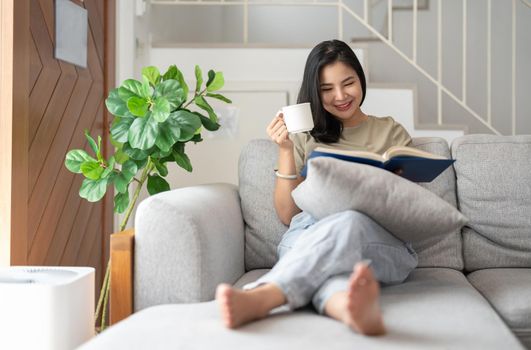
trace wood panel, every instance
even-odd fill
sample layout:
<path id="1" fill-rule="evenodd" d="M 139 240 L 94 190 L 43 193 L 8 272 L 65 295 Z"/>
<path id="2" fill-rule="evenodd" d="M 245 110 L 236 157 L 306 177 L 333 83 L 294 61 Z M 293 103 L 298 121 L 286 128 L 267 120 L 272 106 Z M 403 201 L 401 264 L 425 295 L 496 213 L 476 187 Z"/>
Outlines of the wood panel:
<path id="1" fill-rule="evenodd" d="M 87 68 L 82 68 L 54 58 L 54 0 L 31 0 L 29 4 L 28 73 L 29 91 L 29 125 L 27 132 L 28 175 L 27 180 L 27 264 L 36 265 L 92 266 L 98 270 L 96 287 L 98 293 L 108 257 L 106 244 L 112 229 L 112 193 L 100 203 L 90 203 L 80 198 L 78 193 L 82 180 L 82 176 L 70 173 L 64 166 L 65 154 L 71 149 L 85 149 L 92 154 L 83 133 L 88 129 L 94 137 L 101 134 L 104 144 L 104 155 L 108 157 L 109 149 L 108 130 L 106 125 L 109 119 L 104 104 L 105 97 L 114 84 L 114 45 L 107 45 L 108 41 L 114 43 L 114 1 L 104 0 L 73 1 L 78 5 L 86 8 L 88 12 L 88 29 Z"/>

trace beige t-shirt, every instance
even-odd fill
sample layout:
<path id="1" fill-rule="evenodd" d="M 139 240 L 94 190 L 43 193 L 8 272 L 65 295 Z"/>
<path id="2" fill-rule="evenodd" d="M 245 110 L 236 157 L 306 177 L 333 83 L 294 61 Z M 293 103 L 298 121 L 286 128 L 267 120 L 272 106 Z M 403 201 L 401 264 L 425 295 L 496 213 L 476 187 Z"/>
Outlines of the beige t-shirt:
<path id="1" fill-rule="evenodd" d="M 296 173 L 299 174 L 309 155 L 316 147 L 323 147 L 347 150 L 357 150 L 368 151 L 383 154 L 390 146 L 403 146 L 408 145 L 411 141 L 411 137 L 401 124 L 397 123 L 392 117 L 380 117 L 368 116 L 367 120 L 356 126 L 352 127 L 345 127 L 337 143 L 327 144 L 319 143 L 308 133 L 290 134 L 290 138 L 294 144 L 294 152 L 296 169 Z"/>

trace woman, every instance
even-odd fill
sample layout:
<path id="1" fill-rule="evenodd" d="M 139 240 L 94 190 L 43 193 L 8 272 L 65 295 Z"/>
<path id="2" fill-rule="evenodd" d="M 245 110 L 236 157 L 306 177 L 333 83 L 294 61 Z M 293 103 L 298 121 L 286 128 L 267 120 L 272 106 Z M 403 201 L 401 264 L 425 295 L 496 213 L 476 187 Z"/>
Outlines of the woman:
<path id="1" fill-rule="evenodd" d="M 401 283 L 417 265 L 417 256 L 408 243 L 401 242 L 370 218 L 358 212 L 350 211 L 335 214 L 317 221 L 297 207 L 291 195 L 292 190 L 305 179 L 298 175 L 312 150 L 320 144 L 325 144 L 329 148 L 366 150 L 379 153 L 394 145 L 406 145 L 412 140 L 404 128 L 390 117 L 378 118 L 366 115 L 360 108 L 365 97 L 366 85 L 363 70 L 356 56 L 349 46 L 338 40 L 321 42 L 309 54 L 297 103 L 310 102 L 315 126 L 309 134 L 298 134 L 288 135 L 282 113 L 278 114 L 267 127 L 268 136 L 279 146 L 279 161 L 274 196 L 274 202 L 277 213 L 282 222 L 291 227 L 283 236 L 278 248 L 279 260 L 272 270 L 255 282 L 245 286 L 243 292 L 225 284 L 218 286 L 216 293 L 224 324 L 231 329 L 266 316 L 273 308 L 286 304 L 292 309 L 304 306 L 311 301 L 318 312 L 343 322 L 353 330 L 362 334 L 377 335 L 385 333 L 379 302 L 380 283 Z M 370 268 L 367 260 L 372 261 Z"/>

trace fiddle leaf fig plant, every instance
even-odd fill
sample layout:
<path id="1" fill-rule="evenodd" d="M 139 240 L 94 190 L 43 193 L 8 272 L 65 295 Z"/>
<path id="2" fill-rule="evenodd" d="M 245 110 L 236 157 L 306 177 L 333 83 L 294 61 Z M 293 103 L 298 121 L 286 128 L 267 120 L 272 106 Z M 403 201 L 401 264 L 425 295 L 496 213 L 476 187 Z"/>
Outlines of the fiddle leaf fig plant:
<path id="1" fill-rule="evenodd" d="M 224 77 L 222 72 L 208 71 L 205 85 L 202 72 L 199 66 L 195 66 L 196 85 L 192 95 L 182 73 L 176 66 L 172 64 L 163 75 L 154 65 L 142 69 L 142 80 L 127 79 L 118 87 L 110 91 L 105 103 L 108 110 L 114 117 L 110 131 L 110 139 L 115 152 L 106 159 L 102 154 L 102 138 L 98 135 L 96 140 L 85 130 L 85 134 L 92 153 L 79 149 L 70 150 L 66 155 L 65 166 L 72 172 L 81 174 L 85 177 L 79 191 L 80 196 L 91 202 L 96 202 L 102 199 L 110 186 L 114 186 L 114 212 L 126 213 L 120 225 L 120 231 L 124 230 L 138 198 L 141 189 L 145 183 L 150 195 L 169 190 L 171 185 L 164 179 L 168 174 L 168 163 L 174 162 L 183 169 L 190 172 L 194 169 L 184 147 L 189 142 L 197 143 L 202 141 L 201 133 L 204 129 L 214 131 L 219 129 L 218 117 L 207 99 L 212 98 L 231 104 L 229 99 L 215 92 L 224 87 Z M 109 287 L 109 265 L 96 312 L 97 320 L 102 301 L 105 306 Z M 105 328 L 105 309 L 102 314 L 101 329 Z M 200 112 L 189 109 L 193 103 Z"/>

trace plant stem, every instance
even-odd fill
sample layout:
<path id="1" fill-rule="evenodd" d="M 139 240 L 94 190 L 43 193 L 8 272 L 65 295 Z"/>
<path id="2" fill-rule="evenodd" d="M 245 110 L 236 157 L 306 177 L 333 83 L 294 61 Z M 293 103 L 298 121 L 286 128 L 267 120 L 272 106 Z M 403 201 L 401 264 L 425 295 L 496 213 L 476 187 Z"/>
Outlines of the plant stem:
<path id="1" fill-rule="evenodd" d="M 94 317 L 95 322 L 97 322 L 97 320 L 100 314 L 100 310 L 104 300 L 104 296 L 105 292 L 106 292 L 110 277 L 110 262 L 108 262 L 107 265 L 106 271 L 103 282 L 102 287 L 100 291 L 100 294 Z"/>
<path id="2" fill-rule="evenodd" d="M 101 322 L 101 326 L 100 331 L 103 331 L 106 327 L 106 314 L 108 302 L 108 298 L 110 293 L 111 282 L 110 277 L 110 273 L 108 279 L 106 288 L 103 302 L 103 306 Z M 110 260 L 107 265 L 110 266 Z"/>
<path id="3" fill-rule="evenodd" d="M 184 109 L 194 101 L 196 97 L 201 96 L 206 90 L 207 92 L 207 88 L 206 88 L 198 94 L 195 95 L 194 98 L 189 101 L 183 108 Z"/>
<path id="4" fill-rule="evenodd" d="M 130 204 L 126 212 L 126 214 L 119 227 L 119 231 L 123 231 L 127 225 L 130 216 L 134 208 L 142 187 L 144 183 L 151 171 L 155 167 L 150 158 L 147 164 L 143 171 L 140 179 Z"/>
<path id="5" fill-rule="evenodd" d="M 100 315 L 100 311 L 102 311 L 99 332 L 103 331 L 106 327 L 106 313 L 111 282 L 110 277 L 111 260 L 108 260 L 106 271 L 101 290 L 94 318 L 96 322 Z M 139 182 L 136 188 L 132 199 L 128 207 L 126 214 L 119 227 L 119 231 L 123 231 L 127 225 L 128 221 L 137 201 L 143 185 L 154 167 L 154 163 L 149 159 L 147 164 L 142 173 L 140 180 L 134 179 Z"/>

